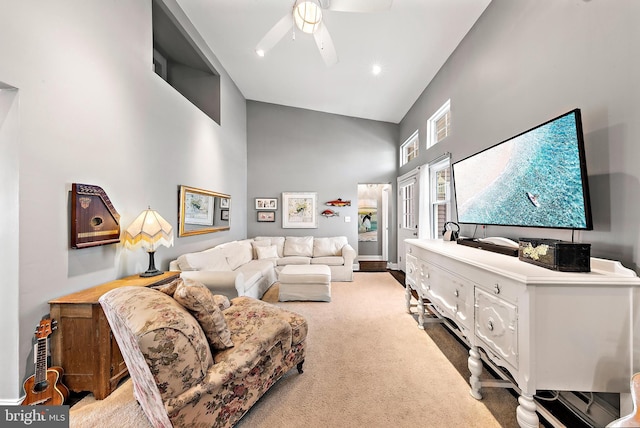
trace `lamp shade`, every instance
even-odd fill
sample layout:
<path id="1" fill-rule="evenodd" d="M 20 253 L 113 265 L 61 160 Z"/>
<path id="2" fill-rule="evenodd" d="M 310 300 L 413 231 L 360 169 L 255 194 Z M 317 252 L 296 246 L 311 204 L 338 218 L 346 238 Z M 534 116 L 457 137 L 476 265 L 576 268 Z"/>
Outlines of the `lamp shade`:
<path id="1" fill-rule="evenodd" d="M 124 239 L 125 247 L 129 249 L 136 249 L 142 247 L 151 253 L 160 245 L 171 247 L 174 239 L 172 226 L 155 211 L 148 208 L 137 217 L 126 230 L 124 234 Z"/>

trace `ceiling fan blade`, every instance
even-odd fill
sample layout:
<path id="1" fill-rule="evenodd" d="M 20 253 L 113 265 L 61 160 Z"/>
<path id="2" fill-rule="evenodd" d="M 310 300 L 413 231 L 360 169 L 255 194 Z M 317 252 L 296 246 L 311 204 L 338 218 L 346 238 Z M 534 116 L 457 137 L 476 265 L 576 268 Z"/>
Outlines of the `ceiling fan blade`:
<path id="1" fill-rule="evenodd" d="M 314 34 L 314 38 L 319 50 L 322 57 L 324 61 L 327 66 L 331 66 L 337 63 L 338 59 L 334 44 L 328 31 L 324 23 L 321 23 L 319 28 Z"/>
<path id="2" fill-rule="evenodd" d="M 327 10 L 345 12 L 378 12 L 390 9 L 392 4 L 393 0 L 331 0 Z"/>
<path id="3" fill-rule="evenodd" d="M 256 51 L 262 51 L 265 53 L 268 51 L 280 41 L 288 31 L 292 29 L 293 25 L 293 18 L 291 13 L 288 13 L 280 19 L 265 35 L 259 42 L 256 47 Z"/>

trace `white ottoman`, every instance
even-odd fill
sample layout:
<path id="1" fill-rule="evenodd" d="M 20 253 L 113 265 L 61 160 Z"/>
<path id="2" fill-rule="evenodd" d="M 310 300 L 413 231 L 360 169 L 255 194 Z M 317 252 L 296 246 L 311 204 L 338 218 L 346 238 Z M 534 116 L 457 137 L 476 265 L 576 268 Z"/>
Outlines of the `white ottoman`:
<path id="1" fill-rule="evenodd" d="M 329 267 L 325 265 L 285 265 L 279 275 L 279 301 L 307 300 L 331 302 L 331 271 Z"/>

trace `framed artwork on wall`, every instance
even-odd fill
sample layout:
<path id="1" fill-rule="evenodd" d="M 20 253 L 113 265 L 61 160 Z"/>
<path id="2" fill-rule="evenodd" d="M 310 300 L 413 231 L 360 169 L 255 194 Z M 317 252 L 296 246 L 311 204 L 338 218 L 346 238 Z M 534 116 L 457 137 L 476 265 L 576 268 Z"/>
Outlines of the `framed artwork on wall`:
<path id="1" fill-rule="evenodd" d="M 257 221 L 260 222 L 275 222 L 275 211 L 258 211 L 257 216 Z"/>
<path id="2" fill-rule="evenodd" d="M 277 210 L 277 206 L 278 200 L 275 198 L 256 198 L 255 201 L 255 209 L 258 210 L 266 209 L 271 210 Z"/>
<path id="3" fill-rule="evenodd" d="M 282 228 L 318 228 L 317 205 L 317 193 L 313 192 L 282 192 L 283 210 L 283 219 Z"/>

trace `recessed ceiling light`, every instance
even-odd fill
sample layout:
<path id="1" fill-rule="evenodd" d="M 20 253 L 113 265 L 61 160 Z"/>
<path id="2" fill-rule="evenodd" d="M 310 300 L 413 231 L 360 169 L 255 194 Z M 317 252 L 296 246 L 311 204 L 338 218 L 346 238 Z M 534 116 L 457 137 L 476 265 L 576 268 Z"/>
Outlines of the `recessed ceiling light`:
<path id="1" fill-rule="evenodd" d="M 375 75 L 379 75 L 381 72 L 381 66 L 377 64 L 374 64 L 372 68 L 372 73 Z"/>
<path id="2" fill-rule="evenodd" d="M 261 49 L 257 49 L 256 52 L 256 54 L 260 57 L 264 57 L 265 55 L 265 51 Z"/>

